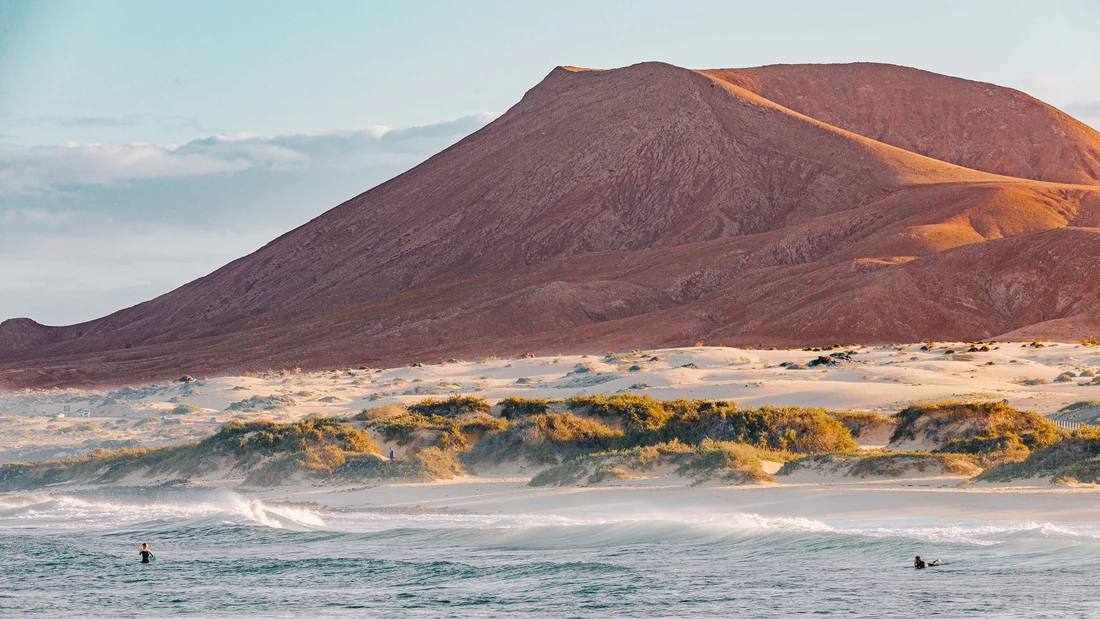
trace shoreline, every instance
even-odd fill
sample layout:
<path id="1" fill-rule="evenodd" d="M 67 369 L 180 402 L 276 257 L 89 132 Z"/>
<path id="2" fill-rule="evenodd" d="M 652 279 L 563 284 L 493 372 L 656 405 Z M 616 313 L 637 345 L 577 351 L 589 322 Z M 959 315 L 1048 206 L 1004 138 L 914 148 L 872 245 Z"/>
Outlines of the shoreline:
<path id="1" fill-rule="evenodd" d="M 581 487 L 533 487 L 513 478 L 461 478 L 453 481 L 340 487 L 297 487 L 239 491 L 244 497 L 337 509 L 424 509 L 504 515 L 538 515 L 586 518 L 613 515 L 618 519 L 688 518 L 713 517 L 736 513 L 785 518 L 815 518 L 898 519 L 932 517 L 945 520 L 989 520 L 1100 523 L 1100 486 L 1085 483 L 1064 486 L 1008 484 L 961 484 L 963 478 L 945 477 L 901 480 L 828 483 L 784 483 L 731 486 L 664 483 L 609 485 Z"/>

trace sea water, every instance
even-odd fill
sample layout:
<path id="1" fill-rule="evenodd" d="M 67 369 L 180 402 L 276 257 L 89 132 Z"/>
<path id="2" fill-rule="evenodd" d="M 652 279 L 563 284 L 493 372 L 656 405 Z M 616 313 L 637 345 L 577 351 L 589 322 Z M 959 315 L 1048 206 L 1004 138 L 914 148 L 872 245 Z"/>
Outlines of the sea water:
<path id="1" fill-rule="evenodd" d="M 952 617 L 981 616 L 1077 617 L 1100 616 L 1100 528 L 1093 525 L 1010 522 L 769 518 L 740 512 L 695 519 L 635 519 L 596 515 L 590 518 L 354 509 L 317 509 L 267 503 L 226 492 L 196 493 L 164 491 L 130 495 L 0 494 L 0 617 L 119 617 L 188 615 L 198 617 L 492 617 L 525 614 L 542 617 L 780 617 L 814 615 L 857 617 L 935 616 Z M 144 566 L 137 555 L 140 543 L 149 542 L 159 561 Z M 910 567 L 916 554 L 947 563 L 924 571 Z"/>

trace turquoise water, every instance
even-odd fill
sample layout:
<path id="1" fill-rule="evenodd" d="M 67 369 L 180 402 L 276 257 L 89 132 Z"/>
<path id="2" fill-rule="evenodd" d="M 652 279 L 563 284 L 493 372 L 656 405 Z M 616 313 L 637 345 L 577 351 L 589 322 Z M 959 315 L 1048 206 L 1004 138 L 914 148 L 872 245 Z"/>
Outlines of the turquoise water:
<path id="1" fill-rule="evenodd" d="M 106 497 L 48 494 L 0 495 L 0 616 L 82 617 L 187 616 L 330 617 L 493 617 L 526 614 L 543 617 L 714 617 L 742 613 L 751 617 L 925 615 L 949 617 L 1021 615 L 1059 617 L 1100 616 L 1100 529 L 1094 526 L 1035 523 L 778 519 L 739 513 L 694 520 L 629 520 L 311 509 L 267 504 L 226 493 L 170 492 Z M 915 554 L 947 561 L 944 566 L 917 572 L 909 566 Z M 137 552 L 142 541 L 149 542 L 160 560 L 154 565 L 140 565 Z"/>

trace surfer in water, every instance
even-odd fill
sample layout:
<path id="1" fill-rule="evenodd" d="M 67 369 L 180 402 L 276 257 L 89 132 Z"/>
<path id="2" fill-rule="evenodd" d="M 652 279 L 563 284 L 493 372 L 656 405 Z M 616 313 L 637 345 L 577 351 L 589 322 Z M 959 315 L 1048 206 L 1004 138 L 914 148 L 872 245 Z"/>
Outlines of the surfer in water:
<path id="1" fill-rule="evenodd" d="M 923 569 L 927 567 L 931 567 L 941 565 L 941 560 L 937 559 L 930 563 L 926 562 L 918 555 L 915 559 L 913 566 L 917 569 Z"/>
<path id="2" fill-rule="evenodd" d="M 142 543 L 140 552 L 141 558 L 141 563 L 150 563 L 155 561 L 156 557 L 149 548 L 148 543 Z"/>

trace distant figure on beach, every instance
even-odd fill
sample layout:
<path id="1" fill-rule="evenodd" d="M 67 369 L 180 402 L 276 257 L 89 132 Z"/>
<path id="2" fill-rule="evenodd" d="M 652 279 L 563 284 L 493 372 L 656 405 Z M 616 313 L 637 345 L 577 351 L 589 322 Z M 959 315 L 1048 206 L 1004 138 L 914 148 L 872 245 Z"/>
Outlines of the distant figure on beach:
<path id="1" fill-rule="evenodd" d="M 142 543 L 140 552 L 141 558 L 141 563 L 150 563 L 155 561 L 156 557 L 149 548 L 148 543 Z"/>
<path id="2" fill-rule="evenodd" d="M 389 458 L 391 462 L 394 462 L 395 458 L 395 453 L 393 448 L 391 448 L 389 452 Z"/>
<path id="3" fill-rule="evenodd" d="M 941 560 L 937 559 L 930 563 L 925 562 L 919 555 L 915 557 L 914 566 L 917 569 L 923 569 L 927 567 L 937 566 L 941 564 Z"/>

